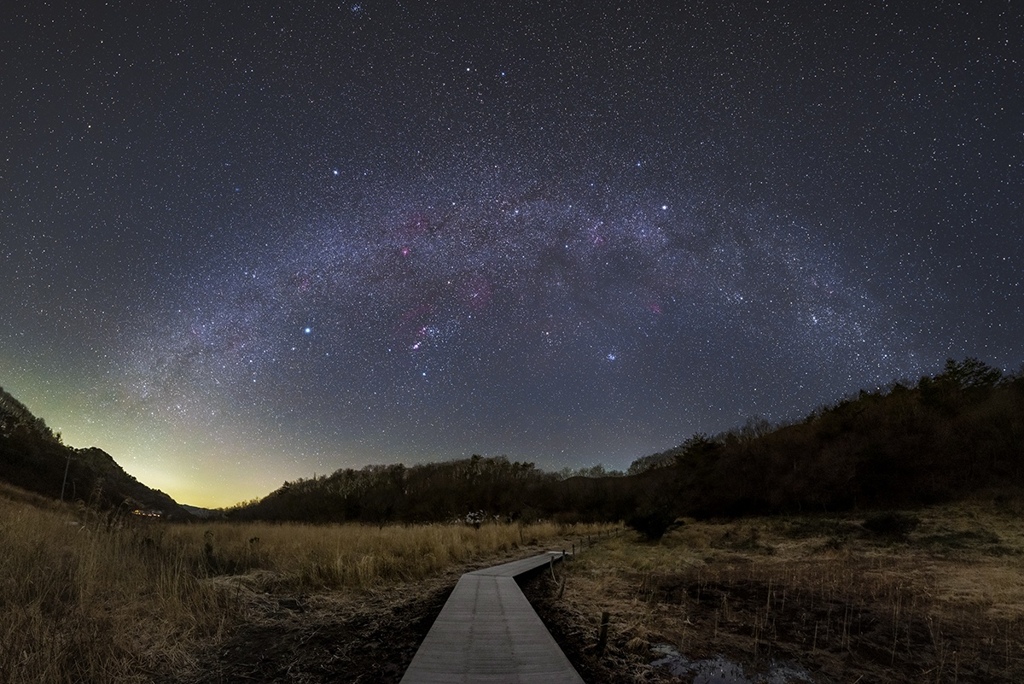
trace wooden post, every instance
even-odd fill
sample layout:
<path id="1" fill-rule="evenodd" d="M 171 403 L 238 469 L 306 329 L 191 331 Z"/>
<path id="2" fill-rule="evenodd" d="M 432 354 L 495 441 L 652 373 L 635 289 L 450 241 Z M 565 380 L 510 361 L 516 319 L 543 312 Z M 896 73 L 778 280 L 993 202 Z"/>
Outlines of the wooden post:
<path id="1" fill-rule="evenodd" d="M 602 615 L 599 633 L 599 637 L 597 647 L 597 653 L 598 657 L 602 656 L 606 647 L 607 637 L 607 633 L 610 615 L 607 611 L 603 611 Z"/>

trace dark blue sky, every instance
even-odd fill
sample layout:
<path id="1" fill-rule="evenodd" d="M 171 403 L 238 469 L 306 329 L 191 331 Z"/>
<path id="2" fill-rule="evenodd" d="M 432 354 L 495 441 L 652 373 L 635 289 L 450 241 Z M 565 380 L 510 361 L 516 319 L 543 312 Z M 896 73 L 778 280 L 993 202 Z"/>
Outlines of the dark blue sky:
<path id="1" fill-rule="evenodd" d="M 946 357 L 976 356 L 1008 371 L 1024 363 L 1024 58 L 1022 10 L 1011 2 L 948 3 L 622 2 L 366 2 L 236 3 L 3 3 L 0 49 L 0 383 L 78 446 L 101 445 L 138 478 L 188 503 L 225 504 L 266 493 L 283 480 L 362 464 L 504 454 L 549 468 L 602 464 L 621 469 L 640 456 L 674 446 L 696 431 L 715 433 L 755 417 L 795 418 L 850 392 L 938 371 Z"/>

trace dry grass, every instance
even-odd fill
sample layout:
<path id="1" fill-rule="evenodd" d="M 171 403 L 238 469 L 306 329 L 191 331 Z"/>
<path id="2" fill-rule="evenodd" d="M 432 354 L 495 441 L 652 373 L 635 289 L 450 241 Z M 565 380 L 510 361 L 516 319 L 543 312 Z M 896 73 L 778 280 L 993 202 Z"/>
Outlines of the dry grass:
<path id="1" fill-rule="evenodd" d="M 409 591 L 409 585 L 464 565 L 478 564 L 527 544 L 549 541 L 568 532 L 555 524 L 518 525 L 382 527 L 232 524 L 173 525 L 141 522 L 53 504 L 16 489 L 0 486 L 0 680 L 9 684 L 28 682 L 142 682 L 198 669 L 199 645 L 221 642 L 232 629 L 245 622 L 254 593 L 355 593 L 394 586 Z"/>
<path id="2" fill-rule="evenodd" d="M 906 536 L 885 537 L 865 531 L 861 519 L 834 517 L 757 518 L 733 522 L 687 523 L 656 544 L 643 543 L 632 534 L 611 539 L 570 563 L 563 602 L 552 599 L 544 609 L 570 642 L 576 639 L 575 656 L 594 677 L 617 682 L 615 672 L 629 672 L 633 681 L 681 681 L 667 672 L 646 666 L 657 658 L 650 647 L 668 643 L 693 660 L 723 655 L 745 666 L 748 673 L 763 672 L 773 660 L 799 663 L 818 681 L 927 682 L 1024 682 L 1024 522 L 1018 513 L 981 505 L 965 505 L 915 512 L 921 523 Z M 612 613 L 609 648 L 602 658 L 592 651 L 601 611 Z"/>

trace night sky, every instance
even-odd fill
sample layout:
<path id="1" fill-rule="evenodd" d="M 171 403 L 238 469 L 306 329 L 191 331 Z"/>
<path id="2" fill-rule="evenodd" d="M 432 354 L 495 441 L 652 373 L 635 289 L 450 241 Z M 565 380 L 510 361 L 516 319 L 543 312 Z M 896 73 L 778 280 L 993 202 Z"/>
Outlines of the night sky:
<path id="1" fill-rule="evenodd" d="M 624 469 L 635 458 L 677 445 L 694 432 L 714 433 L 756 418 L 795 419 L 855 391 L 940 371 L 945 358 L 974 356 L 1010 372 L 1024 363 L 1024 22 L 1019 2 L 499 2 L 172 2 L 53 2 L 5 0 L 0 21 L 0 383 L 76 446 L 104 447 L 134 476 L 188 504 L 223 505 L 266 494 L 284 481 L 372 463 L 417 462 L 501 453 L 549 469 L 595 465 Z"/>

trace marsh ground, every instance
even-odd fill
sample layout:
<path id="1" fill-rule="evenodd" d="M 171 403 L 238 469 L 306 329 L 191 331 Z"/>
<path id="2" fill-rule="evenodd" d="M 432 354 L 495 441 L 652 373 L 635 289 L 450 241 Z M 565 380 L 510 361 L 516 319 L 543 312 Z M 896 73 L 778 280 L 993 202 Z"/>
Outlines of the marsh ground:
<path id="1" fill-rule="evenodd" d="M 63 505 L 0 483 L 0 681 L 10 684 L 46 682 L 123 682 L 192 684 L 222 682 L 397 682 L 461 573 L 571 543 L 571 538 L 600 528 L 549 524 L 421 525 L 397 526 L 202 523 L 189 525 L 159 523 L 77 505 Z"/>
<path id="2" fill-rule="evenodd" d="M 316 591 L 305 593 L 269 590 L 249 586 L 246 578 L 224 578 L 225 592 L 232 593 L 236 584 L 241 586 L 239 601 L 245 605 L 244 617 L 216 643 L 210 643 L 200 653 L 193 668 L 160 680 L 165 684 L 226 684 L 235 682 L 356 683 L 386 684 L 399 681 L 462 573 L 572 544 L 572 537 L 559 537 L 510 549 L 455 566 L 435 576 L 414 582 L 400 582 L 376 589 Z"/>
<path id="3" fill-rule="evenodd" d="M 190 526 L 139 524 L 47 502 L 5 486 L 0 489 L 0 682 L 89 681 L 212 684 L 223 682 L 397 682 L 461 573 L 554 548 L 577 548 L 578 556 L 555 573 L 541 572 L 524 584 L 525 592 L 587 682 L 688 682 L 697 680 L 697 662 L 735 663 L 749 679 L 828 682 L 1024 682 L 1024 504 L 963 503 L 888 515 L 801 515 L 684 523 L 657 542 L 645 542 L 634 532 L 596 535 L 598 528 L 512 525 L 399 527 L 211 524 Z M 609 615 L 607 647 L 599 654 L 597 644 L 602 612 Z M 770 669 L 777 663 L 793 664 L 788 677 Z"/>
<path id="4" fill-rule="evenodd" d="M 597 682 L 697 682 L 699 663 L 734 663 L 733 677 L 708 681 L 774 681 L 861 682 L 1024 682 L 1024 517 L 1020 505 L 967 504 L 885 515 L 812 515 L 705 522 L 688 521 L 656 543 L 645 542 L 630 532 L 586 549 L 564 569 L 564 582 L 541 575 L 528 588 L 528 595 L 586 681 Z M 603 612 L 609 613 L 608 642 L 603 654 L 596 652 L 599 627 Z M 791 666 L 787 674 L 770 668 L 782 662 Z M 664 656 L 679 652 L 685 659 Z"/>

